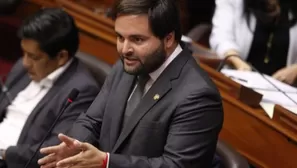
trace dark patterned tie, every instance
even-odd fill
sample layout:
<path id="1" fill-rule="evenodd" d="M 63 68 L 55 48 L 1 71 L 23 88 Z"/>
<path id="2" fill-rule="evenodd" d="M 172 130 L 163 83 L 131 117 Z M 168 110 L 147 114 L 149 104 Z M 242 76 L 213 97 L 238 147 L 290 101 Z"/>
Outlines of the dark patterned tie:
<path id="1" fill-rule="evenodd" d="M 139 76 L 136 85 L 137 83 L 136 89 L 135 87 L 134 91 L 130 97 L 130 98 L 127 102 L 126 108 L 125 111 L 125 115 L 123 124 L 126 125 L 126 123 L 128 119 L 132 114 L 133 112 L 140 102 L 144 94 L 144 89 L 147 82 L 150 78 L 149 75 L 141 75 L 143 76 Z"/>

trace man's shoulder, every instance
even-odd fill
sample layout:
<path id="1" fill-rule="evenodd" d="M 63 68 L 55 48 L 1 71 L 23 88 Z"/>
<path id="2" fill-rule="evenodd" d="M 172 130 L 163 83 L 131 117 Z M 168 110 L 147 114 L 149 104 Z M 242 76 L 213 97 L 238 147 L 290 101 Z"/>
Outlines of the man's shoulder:
<path id="1" fill-rule="evenodd" d="M 4 76 L 1 76 L 6 78 L 6 85 L 10 85 L 16 81 L 17 81 L 23 77 L 23 76 L 27 74 L 27 72 L 22 63 L 22 58 L 20 58 L 20 59 L 16 61 L 16 62 L 10 70 L 11 71 L 7 74 L 3 74 L 5 75 L 1 74 L 2 75 Z"/>
<path id="2" fill-rule="evenodd" d="M 200 67 L 199 64 L 196 63 L 195 59 L 193 59 L 191 58 L 184 67 L 182 71 L 181 72 L 179 79 L 179 87 L 183 89 L 180 89 L 184 91 L 189 91 L 189 93 L 213 93 L 218 94 L 218 91 L 216 86 L 210 77 L 205 70 Z"/>
<path id="3" fill-rule="evenodd" d="M 13 76 L 19 73 L 25 72 L 25 69 L 22 63 L 22 59 L 23 60 L 21 57 L 20 59 L 16 61 L 16 62 L 11 69 L 8 75 Z"/>
<path id="4" fill-rule="evenodd" d="M 64 73 L 66 73 L 70 76 L 66 76 L 64 77 L 69 79 L 63 84 L 73 87 L 74 87 L 78 89 L 87 88 L 95 88 L 99 89 L 99 86 L 94 78 L 86 67 L 78 60 L 77 59 L 77 64 L 75 68 L 74 69 L 68 68 L 66 69 Z M 72 72 L 66 72 L 68 71 L 74 71 Z M 75 70 L 75 71 L 72 70 L 76 69 Z"/>
<path id="5" fill-rule="evenodd" d="M 123 64 L 121 60 L 117 60 L 119 61 L 115 62 L 115 65 L 114 63 L 111 69 L 111 71 L 108 76 L 112 81 L 116 79 L 118 79 L 122 77 L 125 72 L 123 66 Z"/>
<path id="6" fill-rule="evenodd" d="M 203 87 L 212 85 L 211 86 L 213 87 L 213 83 L 210 77 L 206 71 L 202 68 L 200 67 L 199 62 L 198 64 L 194 58 L 190 58 L 186 65 L 185 64 L 184 70 L 183 70 L 181 75 L 183 75 L 189 80 L 193 82 L 199 83 L 199 86 Z"/>
<path id="7" fill-rule="evenodd" d="M 113 65 L 112 70 L 114 72 L 119 72 L 117 73 L 121 72 L 120 73 L 124 72 L 123 65 L 122 61 L 120 60 L 119 60 Z"/>

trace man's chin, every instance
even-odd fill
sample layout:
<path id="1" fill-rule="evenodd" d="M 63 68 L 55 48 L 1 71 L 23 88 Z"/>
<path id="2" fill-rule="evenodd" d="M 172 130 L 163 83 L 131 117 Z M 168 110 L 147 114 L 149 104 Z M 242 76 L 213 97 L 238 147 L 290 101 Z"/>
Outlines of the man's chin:
<path id="1" fill-rule="evenodd" d="M 141 72 L 140 67 L 136 67 L 132 66 L 134 67 L 130 66 L 124 65 L 124 71 L 129 74 L 132 75 L 139 75 Z"/>

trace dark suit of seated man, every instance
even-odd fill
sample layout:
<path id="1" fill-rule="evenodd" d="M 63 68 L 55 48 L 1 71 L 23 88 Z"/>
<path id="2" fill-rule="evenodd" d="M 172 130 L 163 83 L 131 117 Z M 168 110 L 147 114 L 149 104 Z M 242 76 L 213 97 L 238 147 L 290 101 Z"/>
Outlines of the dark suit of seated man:
<path id="1" fill-rule="evenodd" d="M 57 144 L 59 143 L 57 136 L 58 133 L 62 132 L 66 133 L 76 119 L 81 113 L 85 112 L 95 98 L 99 91 L 96 81 L 91 76 L 79 60 L 74 56 L 78 48 L 79 43 L 78 30 L 71 16 L 60 9 L 52 9 L 43 9 L 25 20 L 19 31 L 19 35 L 21 39 L 21 46 L 24 53 L 22 59 L 17 62 L 9 74 L 7 78 L 5 86 L 8 88 L 8 92 L 0 94 L 0 140 L 1 156 L 5 162 L 8 168 L 22 168 L 30 158 L 56 118 L 63 107 L 71 90 L 75 88 L 80 92 L 75 101 L 67 108 L 50 135 L 46 140 L 44 144 L 45 146 Z M 31 168 L 38 167 L 36 158 L 29 167 Z"/>
<path id="2" fill-rule="evenodd" d="M 105 82 L 99 94 L 86 113 L 82 114 L 74 124 L 71 130 L 67 135 L 59 134 L 61 144 L 41 149 L 42 154 L 49 154 L 38 161 L 42 168 L 62 167 L 81 168 L 192 168 L 210 168 L 216 148 L 217 139 L 223 123 L 223 111 L 221 98 L 216 87 L 205 72 L 199 66 L 188 50 L 181 45 L 181 35 L 178 10 L 174 0 L 119 0 L 114 9 L 115 29 L 117 36 L 117 48 L 122 60 L 117 62 Z"/>

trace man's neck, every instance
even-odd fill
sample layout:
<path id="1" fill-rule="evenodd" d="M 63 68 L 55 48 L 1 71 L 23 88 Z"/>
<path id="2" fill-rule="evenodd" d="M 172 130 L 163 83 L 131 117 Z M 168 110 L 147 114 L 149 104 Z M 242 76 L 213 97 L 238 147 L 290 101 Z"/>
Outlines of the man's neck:
<path id="1" fill-rule="evenodd" d="M 177 48 L 178 44 L 176 41 L 172 46 L 172 47 L 167 50 L 166 53 L 166 59 L 168 59 L 172 54 L 175 50 Z"/>

